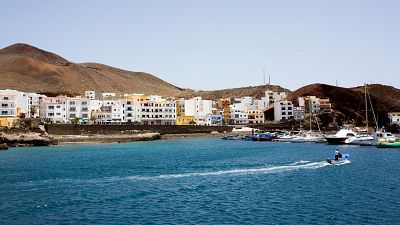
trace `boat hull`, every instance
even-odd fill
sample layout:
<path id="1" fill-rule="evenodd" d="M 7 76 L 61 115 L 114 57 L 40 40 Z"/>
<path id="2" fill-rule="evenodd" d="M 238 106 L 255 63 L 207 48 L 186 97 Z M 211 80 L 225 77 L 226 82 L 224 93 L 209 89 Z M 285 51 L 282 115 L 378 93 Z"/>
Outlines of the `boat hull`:
<path id="1" fill-rule="evenodd" d="M 400 148 L 400 142 L 392 142 L 394 143 L 386 142 L 378 142 L 377 145 L 378 148 Z"/>
<path id="2" fill-rule="evenodd" d="M 345 144 L 345 142 L 347 138 L 348 137 L 325 137 L 326 140 L 328 144 Z"/>

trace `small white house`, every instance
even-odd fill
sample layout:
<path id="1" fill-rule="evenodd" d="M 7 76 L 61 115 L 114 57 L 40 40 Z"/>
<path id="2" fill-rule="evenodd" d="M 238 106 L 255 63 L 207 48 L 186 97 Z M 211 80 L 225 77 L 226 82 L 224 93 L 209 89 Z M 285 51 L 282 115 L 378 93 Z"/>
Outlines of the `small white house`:
<path id="1" fill-rule="evenodd" d="M 388 115 L 390 124 L 396 124 L 400 125 L 400 112 L 392 112 L 388 113 Z"/>
<path id="2" fill-rule="evenodd" d="M 284 101 L 275 102 L 274 105 L 274 121 L 280 121 L 284 120 L 293 119 L 293 105 L 291 101 L 284 100 Z"/>

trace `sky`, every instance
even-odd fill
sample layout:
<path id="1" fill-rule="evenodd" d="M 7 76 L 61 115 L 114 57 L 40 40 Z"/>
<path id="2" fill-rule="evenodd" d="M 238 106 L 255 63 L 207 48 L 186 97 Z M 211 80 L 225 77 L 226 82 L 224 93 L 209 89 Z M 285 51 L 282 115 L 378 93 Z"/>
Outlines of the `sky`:
<path id="1" fill-rule="evenodd" d="M 260 85 L 264 83 L 264 70 L 266 75 L 266 83 L 271 76 L 271 84 L 278 85 L 293 90 L 312 83 L 322 83 L 347 87 L 359 86 L 365 83 L 380 83 L 400 88 L 400 1 L 379 0 L 272 0 L 200 0 L 167 0 L 119 1 L 94 0 L 44 1 L 14 0 L 0 2 L 0 49 L 15 43 L 27 43 L 42 49 L 56 53 L 73 62 L 98 62 L 123 69 L 150 73 L 179 87 L 200 90 L 210 90 Z"/>

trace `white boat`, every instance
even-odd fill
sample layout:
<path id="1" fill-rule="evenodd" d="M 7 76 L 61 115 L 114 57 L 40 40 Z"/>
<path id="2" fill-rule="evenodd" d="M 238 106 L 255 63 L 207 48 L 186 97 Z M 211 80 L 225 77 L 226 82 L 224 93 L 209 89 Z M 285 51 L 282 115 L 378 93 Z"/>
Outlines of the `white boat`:
<path id="1" fill-rule="evenodd" d="M 291 142 L 293 139 L 295 137 L 289 134 L 285 134 L 283 135 L 277 137 L 279 138 L 275 139 L 274 140 L 274 141 L 281 142 Z"/>
<path id="2" fill-rule="evenodd" d="M 345 144 L 345 141 L 349 138 L 358 136 L 357 135 L 357 133 L 356 133 L 351 129 L 347 127 L 345 127 L 338 131 L 336 134 L 332 135 L 325 135 L 325 138 L 329 144 Z"/>
<path id="3" fill-rule="evenodd" d="M 326 142 L 326 141 L 322 135 L 317 133 L 309 132 L 307 133 L 298 135 L 293 138 L 291 142 L 296 143 L 303 143 L 307 142 L 320 143 Z"/>
<path id="4" fill-rule="evenodd" d="M 362 145 L 364 146 L 375 145 L 375 137 L 370 134 L 366 134 L 360 133 L 353 137 L 350 137 L 345 140 L 345 144 L 356 145 Z"/>

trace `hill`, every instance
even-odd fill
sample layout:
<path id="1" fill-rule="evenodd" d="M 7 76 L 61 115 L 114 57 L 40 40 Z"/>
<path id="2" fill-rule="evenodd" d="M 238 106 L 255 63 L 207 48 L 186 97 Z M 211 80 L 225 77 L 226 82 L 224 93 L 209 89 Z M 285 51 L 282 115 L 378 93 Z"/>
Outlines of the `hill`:
<path id="1" fill-rule="evenodd" d="M 50 95 L 60 94 L 75 95 L 83 95 L 85 90 L 93 90 L 99 92 L 133 93 L 156 94 L 166 96 L 173 96 L 181 93 L 182 89 L 164 81 L 148 73 L 127 71 L 105 65 L 94 63 L 73 63 L 53 53 L 42 50 L 26 44 L 15 44 L 0 50 L 0 89 L 14 89 L 22 91 L 31 92 L 44 93 Z"/>
<path id="2" fill-rule="evenodd" d="M 334 111 L 333 115 L 339 124 L 343 123 L 352 122 L 358 125 L 363 125 L 365 120 L 365 93 L 364 86 L 349 88 L 337 87 L 324 84 L 312 84 L 303 87 L 289 94 L 288 99 L 297 103 L 297 98 L 301 96 L 308 96 L 306 95 L 316 96 L 320 98 L 329 98 Z M 379 125 L 388 123 L 387 112 L 400 111 L 400 90 L 393 87 L 379 84 L 372 84 L 367 86 L 367 92 L 371 98 L 372 106 L 377 118 Z M 375 126 L 370 103 L 368 106 L 368 118 L 370 126 Z"/>
<path id="3" fill-rule="evenodd" d="M 269 90 L 277 92 L 285 92 L 290 93 L 290 90 L 274 85 L 261 85 L 259 86 L 254 86 L 235 88 L 229 89 L 225 89 L 210 91 L 197 91 L 187 90 L 182 93 L 179 97 L 189 98 L 191 97 L 200 96 L 204 99 L 208 99 L 217 100 L 223 98 L 238 98 L 246 96 L 250 96 L 254 98 L 260 99 L 261 97 L 265 96 L 265 90 Z"/>

